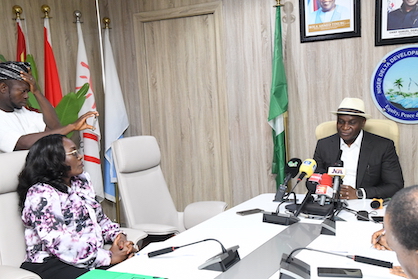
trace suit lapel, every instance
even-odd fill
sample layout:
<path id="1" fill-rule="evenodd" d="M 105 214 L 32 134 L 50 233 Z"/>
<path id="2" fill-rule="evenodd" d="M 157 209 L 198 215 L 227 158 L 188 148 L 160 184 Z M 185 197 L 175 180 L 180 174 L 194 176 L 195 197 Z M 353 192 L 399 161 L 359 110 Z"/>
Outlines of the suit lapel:
<path id="1" fill-rule="evenodd" d="M 360 151 L 358 163 L 356 179 L 356 188 L 361 188 L 360 182 L 362 181 L 368 166 L 369 158 L 372 153 L 373 147 L 370 143 L 371 142 L 370 135 L 369 133 L 363 130 L 363 137 L 361 146 Z"/>
<path id="2" fill-rule="evenodd" d="M 331 139 L 331 148 L 329 148 L 331 157 L 333 161 L 332 161 L 330 166 L 333 166 L 337 159 L 340 149 L 340 138 L 338 134 L 335 134 Z"/>

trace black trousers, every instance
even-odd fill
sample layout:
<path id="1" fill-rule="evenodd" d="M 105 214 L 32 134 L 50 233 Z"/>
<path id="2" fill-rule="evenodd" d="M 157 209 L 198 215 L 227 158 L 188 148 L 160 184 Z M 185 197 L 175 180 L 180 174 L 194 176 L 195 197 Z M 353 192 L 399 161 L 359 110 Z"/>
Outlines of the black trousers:
<path id="1" fill-rule="evenodd" d="M 89 271 L 89 269 L 85 268 L 79 268 L 61 261 L 57 258 L 46 258 L 43 263 L 36 263 L 26 262 L 22 263 L 21 268 L 31 271 L 39 275 L 43 279 L 74 279 Z M 105 267 L 100 267 L 100 269 L 106 269 L 111 266 L 107 266 Z"/>

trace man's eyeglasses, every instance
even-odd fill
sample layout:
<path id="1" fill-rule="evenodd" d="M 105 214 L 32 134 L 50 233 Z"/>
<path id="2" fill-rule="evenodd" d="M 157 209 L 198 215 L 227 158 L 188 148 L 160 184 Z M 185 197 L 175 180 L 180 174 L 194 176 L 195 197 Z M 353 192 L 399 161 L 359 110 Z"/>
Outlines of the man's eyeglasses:
<path id="1" fill-rule="evenodd" d="M 80 156 L 82 156 L 82 152 L 81 154 L 80 150 L 73 150 L 73 151 L 65 153 L 67 155 L 71 155 L 77 158 Z"/>

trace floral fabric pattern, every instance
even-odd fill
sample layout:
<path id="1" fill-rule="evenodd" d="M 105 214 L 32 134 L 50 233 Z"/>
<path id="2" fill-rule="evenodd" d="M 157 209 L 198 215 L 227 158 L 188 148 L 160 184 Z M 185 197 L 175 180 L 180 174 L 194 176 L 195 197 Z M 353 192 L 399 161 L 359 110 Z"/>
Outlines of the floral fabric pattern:
<path id="1" fill-rule="evenodd" d="M 28 191 L 22 213 L 22 219 L 25 226 L 25 237 L 27 249 L 25 262 L 42 263 L 45 258 L 56 257 L 62 261 L 80 268 L 91 268 L 109 265 L 111 260 L 111 252 L 103 248 L 104 243 L 113 241 L 121 231 L 119 225 L 113 222 L 104 214 L 100 204 L 95 199 L 95 194 L 88 174 L 84 173 L 73 178 L 71 187 L 67 189 L 69 193 L 64 193 L 47 184 L 39 183 L 32 186 Z"/>

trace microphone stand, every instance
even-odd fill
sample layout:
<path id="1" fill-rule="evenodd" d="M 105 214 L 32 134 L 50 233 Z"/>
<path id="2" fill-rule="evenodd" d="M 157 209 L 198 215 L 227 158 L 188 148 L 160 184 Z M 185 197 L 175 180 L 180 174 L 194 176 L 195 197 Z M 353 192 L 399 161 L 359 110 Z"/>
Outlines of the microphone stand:
<path id="1" fill-rule="evenodd" d="M 321 225 L 322 226 L 320 234 L 331 235 L 335 235 L 336 233 L 336 228 L 335 221 L 346 221 L 341 218 L 337 217 L 340 212 L 348 206 L 346 202 L 342 202 L 340 198 L 340 188 L 338 188 L 334 196 L 332 197 L 331 202 L 333 205 L 333 211 L 331 215 L 327 218 L 324 221 Z M 339 179 L 341 180 L 340 176 Z"/>
<path id="2" fill-rule="evenodd" d="M 294 253 L 301 250 L 305 250 L 323 253 L 343 257 L 348 258 L 361 263 L 383 267 L 388 268 L 392 268 L 394 263 L 361 256 L 355 255 L 346 255 L 320 250 L 304 247 L 295 249 L 288 255 L 283 252 L 282 259 L 280 265 L 280 279 L 310 278 L 310 266 L 306 263 L 296 258 L 292 257 Z"/>
<path id="3" fill-rule="evenodd" d="M 149 258 L 161 255 L 172 252 L 180 248 L 188 246 L 207 241 L 215 241 L 219 243 L 222 248 L 222 252 L 209 259 L 204 263 L 197 268 L 200 269 L 219 271 L 223 271 L 222 272 L 227 270 L 240 260 L 240 257 L 237 251 L 239 247 L 238 245 L 225 249 L 225 248 L 220 241 L 210 238 L 212 239 L 206 239 L 191 243 L 180 246 L 174 246 L 165 248 L 148 253 Z"/>
<path id="4" fill-rule="evenodd" d="M 288 213 L 279 213 L 279 209 L 281 204 L 282 204 L 287 200 L 288 196 L 293 193 L 295 198 L 295 204 L 296 202 L 296 195 L 294 192 L 295 187 L 296 187 L 301 180 L 302 179 L 298 179 L 297 183 L 296 183 L 286 197 L 286 199 L 279 204 L 276 210 L 276 212 L 267 212 L 263 213 L 263 222 L 282 225 L 286 225 L 287 226 L 295 223 L 300 221 L 300 219 L 292 214 Z"/>

